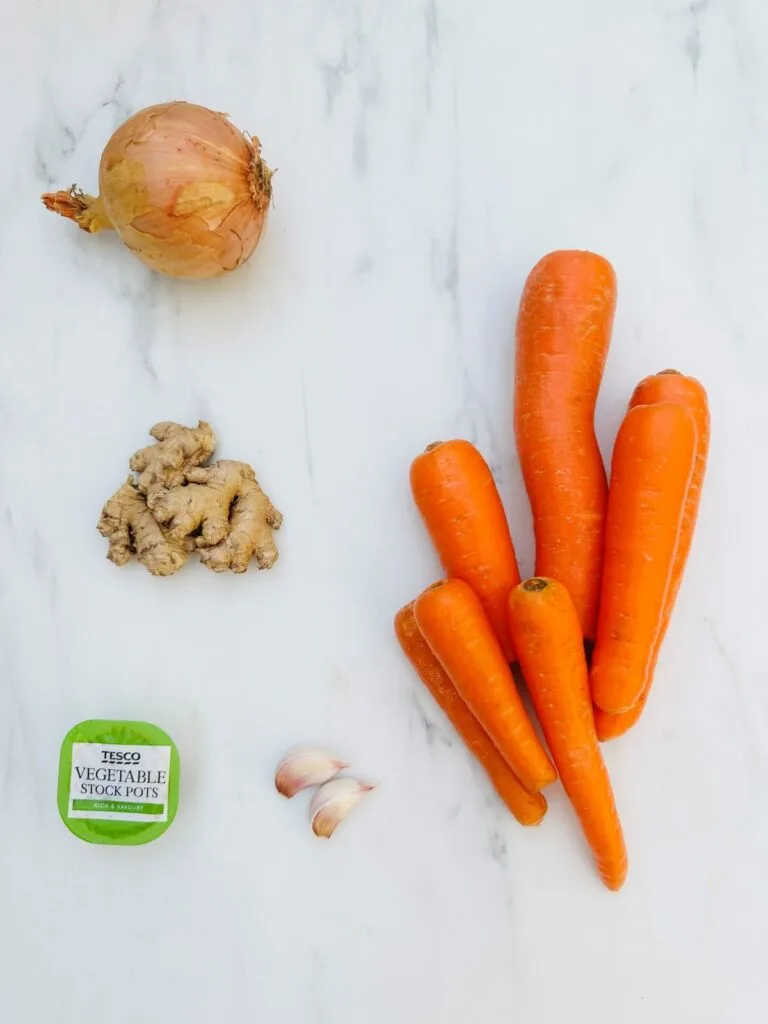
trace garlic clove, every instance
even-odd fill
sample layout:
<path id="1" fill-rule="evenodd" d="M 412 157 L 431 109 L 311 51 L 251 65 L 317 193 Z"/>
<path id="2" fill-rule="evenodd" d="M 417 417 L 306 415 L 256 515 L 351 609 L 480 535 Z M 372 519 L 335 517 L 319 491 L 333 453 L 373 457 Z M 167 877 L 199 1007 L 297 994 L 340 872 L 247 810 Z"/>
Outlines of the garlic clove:
<path id="1" fill-rule="evenodd" d="M 376 787 L 351 778 L 339 778 L 325 783 L 313 796 L 310 807 L 310 818 L 314 833 L 321 838 L 330 838 L 338 825 L 363 796 Z"/>
<path id="2" fill-rule="evenodd" d="M 275 785 L 281 795 L 290 798 L 303 789 L 321 785 L 334 777 L 340 771 L 348 767 L 348 763 L 337 758 L 320 749 L 307 747 L 299 749 L 285 756 L 278 766 L 275 777 Z"/>

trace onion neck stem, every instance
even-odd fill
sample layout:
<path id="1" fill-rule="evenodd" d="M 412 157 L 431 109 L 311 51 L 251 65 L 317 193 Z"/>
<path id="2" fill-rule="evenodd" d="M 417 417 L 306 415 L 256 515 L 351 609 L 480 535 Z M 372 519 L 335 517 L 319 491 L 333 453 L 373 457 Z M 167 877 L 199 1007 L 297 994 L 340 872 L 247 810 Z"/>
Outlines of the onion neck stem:
<path id="1" fill-rule="evenodd" d="M 91 233 L 96 233 L 102 230 L 113 229 L 113 225 L 106 211 L 101 197 L 94 197 L 84 193 L 74 184 L 70 189 L 53 193 L 47 193 L 42 196 L 42 200 L 46 208 L 68 219 L 75 221 L 81 229 Z"/>

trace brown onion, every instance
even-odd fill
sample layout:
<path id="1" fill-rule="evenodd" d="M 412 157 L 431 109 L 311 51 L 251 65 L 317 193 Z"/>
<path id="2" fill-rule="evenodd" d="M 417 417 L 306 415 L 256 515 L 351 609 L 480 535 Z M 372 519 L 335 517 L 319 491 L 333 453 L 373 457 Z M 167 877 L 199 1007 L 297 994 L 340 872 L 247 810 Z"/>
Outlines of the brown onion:
<path id="1" fill-rule="evenodd" d="M 143 109 L 127 120 L 111 137 L 102 155 L 99 173 L 100 195 L 96 198 L 82 193 L 78 188 L 42 195 L 45 207 L 77 222 L 81 228 L 91 233 L 113 228 L 127 246 L 150 268 L 179 278 L 210 278 L 235 269 L 251 256 L 262 235 L 270 205 L 272 173 L 261 158 L 259 139 L 241 134 L 224 115 L 194 104 L 178 101 Z"/>

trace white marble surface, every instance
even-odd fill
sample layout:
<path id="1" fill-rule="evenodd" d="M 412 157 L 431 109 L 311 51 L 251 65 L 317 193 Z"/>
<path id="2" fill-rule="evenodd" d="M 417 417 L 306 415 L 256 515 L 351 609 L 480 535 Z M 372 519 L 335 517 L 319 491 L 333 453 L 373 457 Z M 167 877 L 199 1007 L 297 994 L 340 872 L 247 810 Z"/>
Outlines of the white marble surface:
<path id="1" fill-rule="evenodd" d="M 1 195 L 0 323 L 0 1018 L 9 1024 L 130 1024 L 359 1024 L 537 1024 L 562 1019 L 593 1024 L 722 1024 L 758 1018 L 767 994 L 768 713 L 765 602 L 766 273 L 768 130 L 768 13 L 763 0 L 524 0 L 223 0 L 5 1 L 0 8 Z M 633 383 L 670 363 L 707 382 L 715 428 L 699 533 L 646 718 L 636 732 L 607 750 L 631 852 L 630 880 L 619 896 L 602 890 L 560 793 L 542 829 L 525 832 L 504 812 L 406 666 L 391 635 L 391 614 L 439 571 L 406 489 L 409 459 L 436 436 L 467 435 L 490 457 L 508 503 L 523 568 L 531 568 L 531 531 L 510 429 L 512 330 L 522 280 L 535 259 L 553 247 L 593 247 L 614 261 L 620 284 L 619 312 L 598 417 L 606 453 Z M 220 283 L 187 286 L 152 276 L 110 237 L 90 238 L 42 211 L 38 193 L 76 181 L 94 188 L 99 154 L 110 132 L 135 108 L 179 97 L 229 111 L 238 125 L 261 135 L 267 160 L 279 168 L 269 234 L 248 267 Z M 271 575 L 219 578 L 194 565 L 168 581 L 109 565 L 94 521 L 154 420 L 214 422 L 222 456 L 252 460 L 286 519 L 280 565 Z M 141 717 L 166 727 L 181 748 L 184 770 L 181 813 L 170 833 L 148 848 L 119 850 L 78 844 L 60 823 L 54 803 L 59 742 L 72 723 L 94 716 Z M 306 801 L 288 806 L 272 792 L 272 766 L 287 745 L 313 737 L 335 746 L 383 785 L 328 845 L 306 828 Z"/>

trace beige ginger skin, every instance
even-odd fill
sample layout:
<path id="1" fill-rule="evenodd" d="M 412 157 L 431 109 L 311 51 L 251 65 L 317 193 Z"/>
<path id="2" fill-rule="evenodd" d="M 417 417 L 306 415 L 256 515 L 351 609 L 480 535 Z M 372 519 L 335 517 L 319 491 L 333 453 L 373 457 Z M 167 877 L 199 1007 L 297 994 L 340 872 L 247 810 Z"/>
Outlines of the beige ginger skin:
<path id="1" fill-rule="evenodd" d="M 272 532 L 279 529 L 283 518 L 259 485 L 251 465 L 227 459 L 205 465 L 216 449 L 216 437 L 210 425 L 201 420 L 195 428 L 168 422 L 156 424 L 149 433 L 157 442 L 138 451 L 130 458 L 130 467 L 138 476 L 129 478 L 105 504 L 98 525 L 99 532 L 109 541 L 108 558 L 120 567 L 135 555 L 151 574 L 163 577 L 177 572 L 195 550 L 203 564 L 213 571 L 244 573 L 253 558 L 260 569 L 272 568 L 279 555 Z"/>

